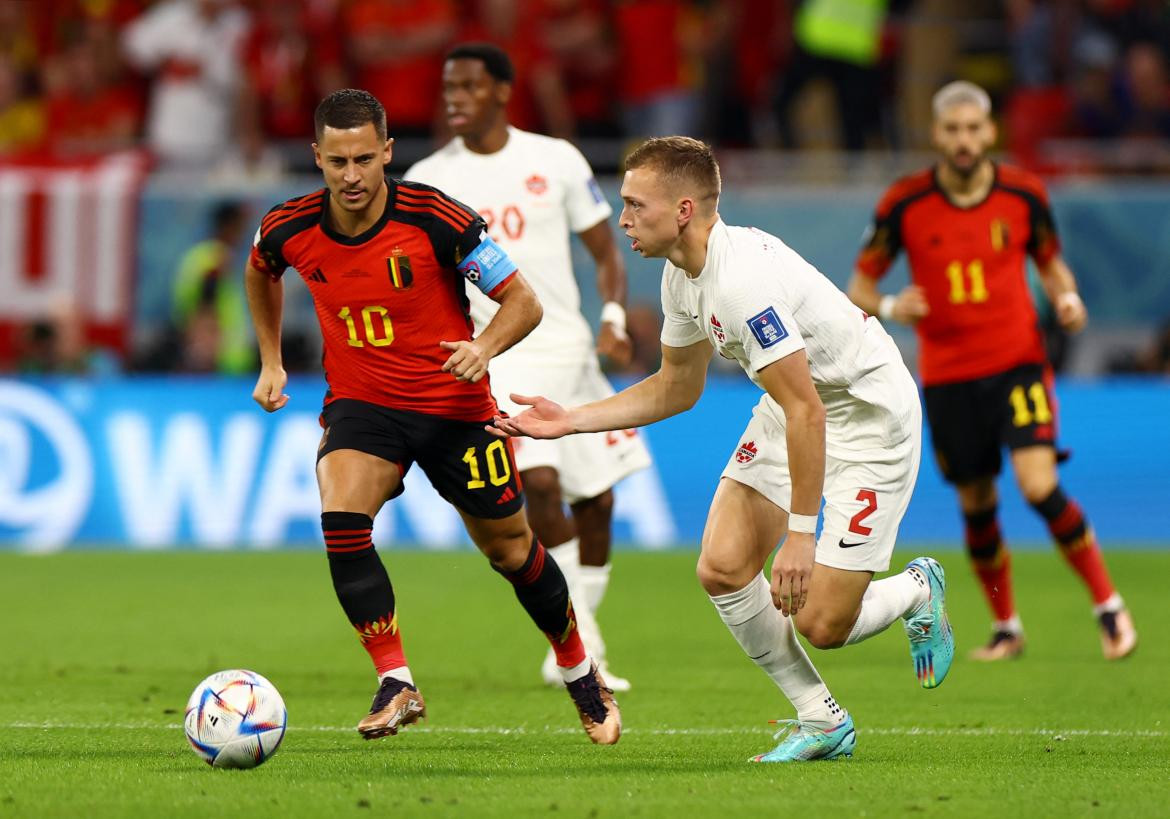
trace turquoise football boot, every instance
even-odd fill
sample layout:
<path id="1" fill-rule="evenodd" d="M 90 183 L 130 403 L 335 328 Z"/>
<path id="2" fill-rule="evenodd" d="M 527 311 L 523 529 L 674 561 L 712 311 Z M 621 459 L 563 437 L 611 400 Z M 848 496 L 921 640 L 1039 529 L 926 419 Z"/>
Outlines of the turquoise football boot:
<path id="1" fill-rule="evenodd" d="M 851 757 L 856 743 L 856 734 L 852 717 L 847 715 L 846 720 L 835 728 L 827 731 L 804 724 L 796 720 L 785 720 L 776 722 L 782 727 L 773 737 L 781 741 L 772 751 L 753 757 L 748 761 L 768 763 L 823 760 L 830 760 L 842 757 Z"/>
<path id="2" fill-rule="evenodd" d="M 935 688 L 943 682 L 952 664 L 954 653 L 954 635 L 945 607 L 945 574 L 941 565 L 931 557 L 919 557 L 908 564 L 907 568 L 917 569 L 925 576 L 929 587 L 929 597 L 926 601 L 904 618 L 904 628 L 908 638 L 916 675 L 923 688 Z"/>

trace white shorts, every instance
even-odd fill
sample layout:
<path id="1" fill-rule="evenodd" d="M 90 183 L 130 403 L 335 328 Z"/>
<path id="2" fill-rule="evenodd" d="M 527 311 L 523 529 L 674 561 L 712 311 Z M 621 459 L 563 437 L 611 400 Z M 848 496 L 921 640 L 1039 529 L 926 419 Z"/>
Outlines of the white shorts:
<path id="1" fill-rule="evenodd" d="M 823 524 L 816 548 L 816 563 L 846 570 L 880 572 L 888 570 L 900 523 L 911 498 L 918 473 L 921 451 L 921 410 L 908 426 L 908 436 L 900 443 L 888 448 L 880 460 L 848 461 L 826 454 Z M 791 487 L 785 429 L 772 415 L 757 406 L 736 450 L 732 455 L 722 475 L 755 489 L 779 507 L 790 510 Z"/>
<path id="2" fill-rule="evenodd" d="M 513 438 L 517 468 L 522 472 L 539 467 L 550 467 L 557 470 L 564 499 L 570 504 L 598 496 L 632 473 L 651 466 L 650 456 L 641 435 L 635 430 L 577 434 L 554 440 Z M 615 393 L 601 371 L 595 355 L 589 355 L 575 365 L 555 364 L 509 358 L 494 360 L 489 371 L 492 391 L 501 409 L 514 415 L 526 408 L 514 404 L 508 396 L 512 393 L 549 398 L 564 406 L 574 406 L 603 399 Z"/>

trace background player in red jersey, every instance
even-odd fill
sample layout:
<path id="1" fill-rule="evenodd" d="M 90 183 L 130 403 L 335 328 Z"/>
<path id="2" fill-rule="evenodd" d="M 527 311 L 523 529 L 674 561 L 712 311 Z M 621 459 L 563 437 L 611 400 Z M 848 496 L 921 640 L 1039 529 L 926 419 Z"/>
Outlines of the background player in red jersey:
<path id="1" fill-rule="evenodd" d="M 866 312 L 914 326 L 920 345 L 920 372 L 935 451 L 944 477 L 956 486 L 965 523 L 967 549 L 995 617 L 991 642 L 971 654 L 975 659 L 994 660 L 1017 656 L 1023 649 L 1023 629 L 1012 596 L 1009 555 L 998 527 L 995 479 L 1001 469 L 1001 448 L 1009 448 L 1012 467 L 1024 497 L 1045 520 L 1063 555 L 1089 588 L 1100 627 L 1104 657 L 1117 660 L 1133 651 L 1137 638 L 1132 619 L 1112 584 L 1093 530 L 1079 507 L 1060 487 L 1057 473 L 1056 408 L 1037 315 L 1026 284 L 1026 257 L 1032 256 L 1062 328 L 1076 333 L 1088 319 L 1072 273 L 1063 259 L 1045 189 L 1039 179 L 1019 169 L 992 162 L 986 155 L 997 137 L 987 93 L 971 83 L 955 81 L 935 94 L 933 139 L 942 160 L 934 167 L 899 180 L 884 194 L 849 286 L 849 296 Z M 896 295 L 879 293 L 878 282 L 902 249 L 907 252 L 912 284 Z"/>
<path id="2" fill-rule="evenodd" d="M 386 501 L 403 492 L 403 475 L 416 460 L 438 492 L 457 508 L 472 540 L 514 587 L 517 598 L 553 646 L 559 670 L 591 740 L 610 745 L 620 737 L 620 713 L 578 634 L 566 580 L 527 525 L 513 452 L 483 428 L 497 411 L 486 376 L 488 361 L 534 329 L 542 314 L 538 300 L 505 252 L 489 238 L 477 213 L 430 186 L 392 179 L 383 172 L 393 150 L 382 105 L 367 92 L 345 89 L 326 97 L 316 109 L 314 153 L 327 187 L 273 208 L 263 220 L 244 276 L 263 367 L 252 396 L 269 413 L 287 405 L 280 349 L 282 274 L 290 265 L 300 273 L 312 295 L 324 339 L 325 400 L 317 472 L 322 504 L 322 525 L 333 584 L 341 604 L 374 663 L 380 683 L 369 713 L 357 727 L 366 739 L 392 734 L 425 715 L 425 706 L 404 656 L 391 582 L 371 540 L 372 519 Z M 463 280 L 471 281 L 501 305 L 493 321 L 473 339 Z"/>

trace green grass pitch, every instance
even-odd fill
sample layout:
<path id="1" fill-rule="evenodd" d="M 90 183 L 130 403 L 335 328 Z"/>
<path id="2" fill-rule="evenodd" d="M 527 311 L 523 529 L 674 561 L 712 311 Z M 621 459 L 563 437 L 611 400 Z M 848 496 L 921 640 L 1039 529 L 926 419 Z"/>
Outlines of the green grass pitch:
<path id="1" fill-rule="evenodd" d="M 987 615 L 961 553 L 943 552 L 960 655 L 941 689 L 919 689 L 900 627 L 847 650 L 810 652 L 834 694 L 853 713 L 860 736 L 853 760 L 785 766 L 749 766 L 747 757 L 772 747 L 768 718 L 789 718 L 788 704 L 734 644 L 693 577 L 694 553 L 619 553 L 602 616 L 614 669 L 634 681 L 635 691 L 620 697 L 627 732 L 615 748 L 591 747 L 565 694 L 538 684 L 543 644 L 504 582 L 476 554 L 396 553 L 386 549 L 408 655 L 428 704 L 429 721 L 392 738 L 365 743 L 353 730 L 374 691 L 371 669 L 332 595 L 324 555 L 304 552 L 0 555 L 0 816 L 556 816 L 773 815 L 1154 816 L 1170 812 L 1170 699 L 1164 682 L 1170 665 L 1165 589 L 1170 553 L 1111 552 L 1108 559 L 1142 633 L 1137 655 L 1122 663 L 1104 663 L 1084 592 L 1054 553 L 1016 553 L 1017 594 L 1031 643 L 1023 660 L 982 666 L 962 657 L 986 636 Z M 270 677 L 287 701 L 291 726 L 277 755 L 254 771 L 211 770 L 188 750 L 180 725 L 185 698 L 203 675 L 227 667 L 248 667 Z"/>

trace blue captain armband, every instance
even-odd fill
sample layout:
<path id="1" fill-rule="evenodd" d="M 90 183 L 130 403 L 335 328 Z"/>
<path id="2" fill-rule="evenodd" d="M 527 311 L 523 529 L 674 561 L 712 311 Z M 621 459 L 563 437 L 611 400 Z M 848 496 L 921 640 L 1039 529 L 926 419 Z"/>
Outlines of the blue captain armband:
<path id="1" fill-rule="evenodd" d="M 490 296 L 516 272 L 518 268 L 516 264 L 498 244 L 483 232 L 480 244 L 455 267 L 464 277 L 484 293 Z"/>

